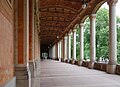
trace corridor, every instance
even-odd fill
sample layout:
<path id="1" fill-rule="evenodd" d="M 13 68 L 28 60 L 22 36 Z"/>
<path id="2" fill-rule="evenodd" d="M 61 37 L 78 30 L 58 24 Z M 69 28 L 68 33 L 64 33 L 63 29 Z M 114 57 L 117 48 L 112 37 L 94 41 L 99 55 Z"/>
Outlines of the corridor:
<path id="1" fill-rule="evenodd" d="M 90 69 L 83 67 L 69 64 L 60 62 L 59 61 L 49 60 L 43 60 L 40 65 L 41 65 L 40 70 L 41 71 L 40 74 L 40 87 L 120 87 L 120 76 L 118 75 L 116 75 L 106 74 L 106 72 L 98 71 L 99 70 Z"/>

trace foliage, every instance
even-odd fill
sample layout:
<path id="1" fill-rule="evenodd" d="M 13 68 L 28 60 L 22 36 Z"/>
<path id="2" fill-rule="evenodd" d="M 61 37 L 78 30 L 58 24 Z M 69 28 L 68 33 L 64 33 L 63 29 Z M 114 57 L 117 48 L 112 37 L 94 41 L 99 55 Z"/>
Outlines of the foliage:
<path id="1" fill-rule="evenodd" d="M 104 8 L 102 8 L 98 10 L 96 20 L 96 56 L 98 61 L 100 57 L 104 58 L 104 59 L 108 58 L 108 47 L 109 35 L 108 37 L 109 33 L 108 31 L 109 29 L 108 25 L 109 27 L 109 17 L 108 19 L 109 15 L 108 10 Z"/>
<path id="2" fill-rule="evenodd" d="M 117 19 L 117 61 L 120 65 L 120 18 L 118 16 Z"/>
<path id="3" fill-rule="evenodd" d="M 76 39 L 76 57 L 78 61 L 80 58 L 80 35 L 79 37 L 80 33 L 80 28 L 81 27 L 77 26 Z"/>
<path id="4" fill-rule="evenodd" d="M 88 17 L 85 21 L 84 32 L 84 56 L 85 60 L 89 59 L 90 57 L 90 21 Z"/>

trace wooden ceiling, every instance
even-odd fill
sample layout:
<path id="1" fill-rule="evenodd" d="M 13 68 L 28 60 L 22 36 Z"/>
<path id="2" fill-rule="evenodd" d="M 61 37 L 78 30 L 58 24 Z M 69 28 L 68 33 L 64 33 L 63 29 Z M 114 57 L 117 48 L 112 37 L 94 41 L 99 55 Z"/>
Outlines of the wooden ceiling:
<path id="1" fill-rule="evenodd" d="M 85 14 L 90 13 L 93 8 L 99 3 L 106 0 L 84 0 L 88 4 L 90 5 L 87 11 L 83 12 L 82 6 L 83 2 L 83 0 L 43 0 L 39 0 L 39 5 L 40 7 L 39 6 L 40 15 L 39 13 L 40 18 L 39 16 L 40 24 L 40 32 L 41 46 L 46 47 L 50 46 L 51 45 L 55 44 L 55 42 L 56 42 L 70 30 L 70 28 L 73 28 L 75 23 L 73 22 L 80 21 L 81 17 L 82 17 L 84 16 L 80 14 L 82 13 Z M 78 16 L 82 16 L 78 18 L 77 18 Z M 59 38 L 56 37 L 59 36 Z M 70 25 L 73 24 L 72 26 Z M 44 49 L 46 49 L 45 47 Z"/>

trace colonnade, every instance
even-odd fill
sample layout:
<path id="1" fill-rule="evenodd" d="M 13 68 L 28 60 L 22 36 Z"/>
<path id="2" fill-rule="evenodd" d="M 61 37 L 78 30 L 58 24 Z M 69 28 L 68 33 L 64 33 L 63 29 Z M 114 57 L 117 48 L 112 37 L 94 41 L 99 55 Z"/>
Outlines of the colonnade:
<path id="1" fill-rule="evenodd" d="M 115 73 L 115 70 L 117 62 L 117 39 L 116 24 L 116 6 L 117 0 L 110 0 L 108 1 L 109 9 L 109 62 L 107 66 L 107 73 Z M 63 41 L 64 47 L 64 51 L 63 51 L 59 50 L 58 52 L 57 54 L 60 55 L 64 52 L 64 56 L 63 60 L 65 61 L 66 59 L 68 63 L 71 59 L 72 60 L 74 64 L 74 62 L 76 59 L 76 26 L 75 29 L 71 29 L 69 33 L 65 35 L 66 36 L 62 39 L 65 41 Z M 94 68 L 94 64 L 96 60 L 96 26 L 95 28 L 96 24 L 96 14 L 93 13 L 89 16 L 90 20 L 90 59 L 88 68 Z M 80 29 L 80 58 L 79 65 L 82 65 L 82 63 L 84 60 L 84 23 L 80 23 L 79 25 Z M 73 47 L 73 51 L 72 55 L 73 55 L 71 58 L 71 32 L 73 36 L 73 43 L 72 41 Z M 63 45 L 61 45 L 61 41 L 59 41 L 59 42 L 54 45 L 60 45 L 59 46 L 59 48 L 60 49 Z M 60 60 L 61 56 L 56 55 L 56 59 L 58 57 Z M 57 49 L 58 49 L 58 48 L 54 48 Z M 58 46 L 55 46 L 57 47 L 58 47 Z"/>

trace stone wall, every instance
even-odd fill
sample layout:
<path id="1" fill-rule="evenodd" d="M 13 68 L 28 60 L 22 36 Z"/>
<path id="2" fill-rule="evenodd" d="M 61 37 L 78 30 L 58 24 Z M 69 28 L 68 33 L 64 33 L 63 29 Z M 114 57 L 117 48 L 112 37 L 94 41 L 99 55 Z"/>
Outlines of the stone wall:
<path id="1" fill-rule="evenodd" d="M 14 54 L 14 13 L 13 2 L 14 4 L 13 0 L 0 0 L 0 87 L 3 84 L 5 84 L 11 80 L 13 78 L 14 74 L 14 60 L 13 62 Z"/>

